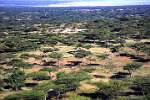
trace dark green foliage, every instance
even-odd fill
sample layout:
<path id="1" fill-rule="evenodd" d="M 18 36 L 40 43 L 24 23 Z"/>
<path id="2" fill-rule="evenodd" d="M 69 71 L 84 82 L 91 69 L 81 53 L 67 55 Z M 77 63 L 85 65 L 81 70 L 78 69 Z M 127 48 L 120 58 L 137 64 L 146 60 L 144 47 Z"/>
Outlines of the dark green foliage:
<path id="1" fill-rule="evenodd" d="M 57 49 L 55 48 L 42 48 L 41 51 L 45 53 L 50 52 L 57 51 Z"/>
<path id="2" fill-rule="evenodd" d="M 36 59 L 40 59 L 41 57 L 37 55 L 25 53 L 24 53 L 20 55 L 20 58 L 24 59 L 28 59 L 28 58 L 32 57 Z"/>
<path id="3" fill-rule="evenodd" d="M 14 90 L 18 90 L 19 89 L 23 86 L 24 86 L 25 77 L 25 73 L 21 71 L 16 69 L 12 69 L 13 71 L 7 75 L 8 76 L 4 78 L 6 79 L 4 79 L 7 84 L 7 85 L 11 86 Z"/>
<path id="4" fill-rule="evenodd" d="M 59 77 L 58 78 L 56 81 L 56 83 L 61 84 L 78 84 L 79 82 L 90 78 L 88 74 L 86 72 L 82 71 L 81 72 L 71 73 L 67 74 L 61 73 L 61 75 L 58 74 Z"/>
<path id="5" fill-rule="evenodd" d="M 39 71 L 44 71 L 51 72 L 56 70 L 53 68 L 44 68 Z"/>
<path id="6" fill-rule="evenodd" d="M 64 77 L 66 74 L 63 72 L 59 72 L 58 71 L 57 76 L 58 79 Z"/>
<path id="7" fill-rule="evenodd" d="M 49 82 L 38 84 L 37 86 L 33 87 L 33 90 L 38 91 L 43 91 L 45 93 L 50 89 L 54 89 L 56 86 L 53 82 L 49 81 Z"/>
<path id="8" fill-rule="evenodd" d="M 59 86 L 61 87 L 57 88 L 63 92 L 72 91 L 73 90 L 77 90 L 75 89 L 79 86 L 79 82 L 90 78 L 90 77 L 86 72 L 82 71 L 80 72 L 66 74 L 62 73 L 60 74 L 62 75 L 58 74 L 58 78 L 55 82 L 55 84 L 59 85 L 57 86 L 61 85 Z"/>
<path id="9" fill-rule="evenodd" d="M 32 66 L 32 64 L 27 64 L 29 63 L 25 62 L 21 59 L 13 59 L 8 63 L 14 67 L 23 68 L 31 68 Z"/>
<path id="10" fill-rule="evenodd" d="M 107 59 L 109 55 L 106 53 L 102 53 L 96 56 L 100 58 L 103 60 Z"/>
<path id="11" fill-rule="evenodd" d="M 134 48 L 139 51 L 146 53 L 148 55 L 150 55 L 150 48 L 149 41 L 146 45 L 146 43 L 137 43 L 130 46 L 133 48 Z"/>
<path id="12" fill-rule="evenodd" d="M 23 51 L 32 49 L 36 49 L 38 46 L 36 42 L 33 42 L 26 40 L 23 38 L 19 36 L 10 36 L 6 38 L 5 38 L 2 43 L 7 47 L 1 49 L 3 49 L 3 52 L 12 52 Z"/>
<path id="13" fill-rule="evenodd" d="M 114 52 L 112 53 L 117 52 L 118 52 L 120 47 L 122 47 L 120 45 L 118 46 L 114 46 L 110 47 L 111 52 Z"/>
<path id="14" fill-rule="evenodd" d="M 134 80 L 133 83 L 134 84 L 143 89 L 142 90 L 142 91 L 144 95 L 149 95 L 150 95 L 150 76 L 147 76 L 143 77 L 139 77 Z M 150 96 L 148 96 L 148 97 L 149 97 Z"/>
<path id="15" fill-rule="evenodd" d="M 122 81 L 114 80 L 116 81 L 111 81 L 108 83 L 100 83 L 96 84 L 98 88 L 98 89 L 97 93 L 98 91 L 102 96 L 102 98 L 109 99 L 111 99 L 117 96 L 118 94 L 119 96 L 119 93 L 124 91 L 124 88 L 128 87 L 128 84 L 126 82 Z"/>
<path id="16" fill-rule="evenodd" d="M 53 52 L 48 56 L 51 58 L 57 59 L 61 59 L 63 55 L 61 53 Z"/>
<path id="17" fill-rule="evenodd" d="M 39 80 L 37 81 L 46 80 L 50 80 L 50 75 L 49 77 L 48 72 L 42 71 L 38 71 L 40 72 L 34 72 L 30 74 L 27 75 L 27 77 L 32 77 L 33 80 Z"/>
<path id="18" fill-rule="evenodd" d="M 91 52 L 89 51 L 84 50 L 80 49 L 81 50 L 77 50 L 74 54 L 75 57 L 78 58 L 83 58 L 91 54 Z"/>

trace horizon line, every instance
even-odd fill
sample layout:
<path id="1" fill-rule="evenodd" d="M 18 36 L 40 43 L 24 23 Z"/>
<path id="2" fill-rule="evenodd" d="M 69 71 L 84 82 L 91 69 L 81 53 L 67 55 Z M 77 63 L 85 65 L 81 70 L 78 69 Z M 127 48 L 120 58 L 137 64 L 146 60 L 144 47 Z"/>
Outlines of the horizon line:
<path id="1" fill-rule="evenodd" d="M 5 4 L 7 5 L 0 4 L 0 7 L 33 7 L 46 8 L 71 8 L 75 7 L 73 8 L 80 7 L 115 7 L 128 6 L 150 6 L 150 4 L 143 4 L 135 5 L 137 4 L 133 5 L 107 5 L 101 6 L 103 5 L 99 6 L 65 6 L 67 7 L 63 6 L 54 6 L 56 7 L 50 6 L 42 6 L 38 5 L 40 6 L 30 5 L 13 5 L 15 4 L 11 5 L 9 5 Z"/>

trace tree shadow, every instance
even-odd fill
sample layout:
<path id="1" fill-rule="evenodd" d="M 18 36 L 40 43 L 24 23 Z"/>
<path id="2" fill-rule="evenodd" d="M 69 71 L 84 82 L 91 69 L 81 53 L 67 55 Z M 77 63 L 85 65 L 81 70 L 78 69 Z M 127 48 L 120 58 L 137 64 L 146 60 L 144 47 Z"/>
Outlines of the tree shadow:
<path id="1" fill-rule="evenodd" d="M 57 66 L 54 64 L 58 63 L 55 61 L 47 61 L 49 62 L 45 62 L 44 61 L 43 66 Z"/>
<path id="2" fill-rule="evenodd" d="M 129 73 L 125 72 L 118 72 L 116 73 L 115 73 L 109 78 L 114 79 L 120 79 L 125 78 L 129 75 L 131 75 Z"/>
<path id="3" fill-rule="evenodd" d="M 83 96 L 89 97 L 93 100 L 100 100 L 98 99 L 103 100 L 110 100 L 110 97 L 108 95 L 98 92 L 94 92 L 96 93 L 81 93 L 78 95 Z"/>
<path id="4" fill-rule="evenodd" d="M 79 65 L 83 62 L 81 61 L 67 61 L 70 63 L 65 65 L 65 66 L 72 67 L 74 67 Z"/>

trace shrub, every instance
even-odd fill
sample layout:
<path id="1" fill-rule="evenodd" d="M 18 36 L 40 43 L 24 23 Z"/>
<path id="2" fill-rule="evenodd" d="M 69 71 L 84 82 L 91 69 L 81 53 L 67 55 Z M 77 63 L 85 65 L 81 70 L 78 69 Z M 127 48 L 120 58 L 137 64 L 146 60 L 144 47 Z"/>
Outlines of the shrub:
<path id="1" fill-rule="evenodd" d="M 79 82 L 90 78 L 88 74 L 86 72 L 82 71 L 80 72 L 71 73 L 62 75 L 61 74 L 61 78 L 60 76 L 56 81 L 56 83 L 61 84 L 78 84 Z"/>
<path id="2" fill-rule="evenodd" d="M 25 73 L 19 70 L 13 69 L 12 73 L 9 73 L 7 77 L 4 78 L 6 79 L 4 79 L 6 83 L 10 86 L 15 90 L 17 90 L 21 88 L 23 86 L 24 86 L 25 77 Z"/>
<path id="3" fill-rule="evenodd" d="M 53 52 L 55 50 L 52 48 L 42 48 L 41 51 L 45 53 L 49 52 Z"/>
<path id="4" fill-rule="evenodd" d="M 116 45 L 118 46 L 114 46 L 110 47 L 111 52 L 114 52 L 112 53 L 117 52 L 118 52 L 120 47 L 121 46 Z"/>
<path id="5" fill-rule="evenodd" d="M 32 64 L 27 64 L 29 63 L 25 62 L 21 59 L 13 59 L 7 64 L 14 66 L 12 67 L 17 67 L 28 68 L 32 67 Z"/>
<path id="6" fill-rule="evenodd" d="M 41 57 L 38 55 L 32 54 L 24 53 L 20 55 L 20 58 L 27 59 L 30 57 L 32 57 L 36 59 L 40 59 Z"/>
<path id="7" fill-rule="evenodd" d="M 82 47 L 86 49 L 89 49 L 93 46 L 90 44 L 84 44 Z"/>
<path id="8" fill-rule="evenodd" d="M 19 67 L 22 68 L 20 67 L 25 68 L 31 68 L 32 66 L 32 64 L 29 64 L 25 62 L 17 62 L 12 65 L 15 67 Z"/>
<path id="9" fill-rule="evenodd" d="M 44 71 L 51 72 L 56 70 L 53 68 L 44 68 L 39 71 Z"/>
<path id="10" fill-rule="evenodd" d="M 102 53 L 96 56 L 100 58 L 103 60 L 107 59 L 108 56 L 110 56 L 106 53 Z"/>
<path id="11" fill-rule="evenodd" d="M 90 51 L 82 50 L 77 50 L 74 54 L 75 57 L 78 58 L 83 58 L 91 54 L 91 52 Z"/>
<path id="12" fill-rule="evenodd" d="M 62 58 L 63 55 L 61 53 L 53 52 L 48 56 L 51 58 L 58 59 Z"/>
<path id="13" fill-rule="evenodd" d="M 136 56 L 136 54 L 132 52 L 126 51 L 119 51 L 120 56 L 125 56 L 132 57 Z"/>
<path id="14" fill-rule="evenodd" d="M 49 77 L 48 74 L 49 73 L 42 71 L 38 72 L 34 72 L 30 74 L 26 75 L 29 77 L 32 77 L 33 80 L 39 80 L 37 81 L 45 80 L 49 80 L 50 79 L 50 75 Z"/>
<path id="15" fill-rule="evenodd" d="M 58 71 L 57 76 L 58 79 L 64 77 L 66 74 L 63 72 L 59 72 Z"/>
<path id="16" fill-rule="evenodd" d="M 57 85 L 50 81 L 49 82 L 40 84 L 34 87 L 33 90 L 37 91 L 41 91 L 45 93 L 49 90 L 51 89 L 61 92 L 59 93 L 64 93 L 68 91 L 70 91 L 74 89 L 75 89 L 76 86 L 68 83 L 69 84 L 57 84 Z"/>
<path id="17" fill-rule="evenodd" d="M 50 89 L 52 89 L 56 87 L 56 86 L 53 82 L 49 81 L 49 82 L 39 84 L 32 89 L 36 91 L 41 91 L 46 92 Z"/>
<path id="18" fill-rule="evenodd" d="M 111 99 L 113 97 L 117 96 L 119 93 L 128 87 L 128 84 L 126 82 L 122 81 L 114 80 L 116 81 L 111 81 L 108 83 L 100 83 L 96 84 L 98 88 L 98 92 L 103 95 L 107 97 L 108 100 L 108 98 Z"/>

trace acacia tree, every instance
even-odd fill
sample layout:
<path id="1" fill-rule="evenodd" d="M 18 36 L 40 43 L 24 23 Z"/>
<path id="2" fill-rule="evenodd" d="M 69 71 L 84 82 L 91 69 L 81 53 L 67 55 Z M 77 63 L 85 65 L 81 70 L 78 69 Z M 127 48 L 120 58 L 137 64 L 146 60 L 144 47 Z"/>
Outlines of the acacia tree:
<path id="1" fill-rule="evenodd" d="M 48 56 L 51 58 L 57 59 L 58 65 L 59 68 L 60 66 L 60 60 L 63 56 L 63 54 L 57 52 L 53 52 Z"/>
<path id="2" fill-rule="evenodd" d="M 25 67 L 26 68 L 28 68 L 32 67 L 32 64 L 27 64 L 29 63 L 25 62 L 21 59 L 13 59 L 9 64 L 13 66 L 15 68 L 22 68 L 24 72 Z"/>
<path id="3" fill-rule="evenodd" d="M 102 60 L 103 60 L 107 59 L 109 55 L 106 53 L 101 53 L 98 55 L 96 56 L 101 59 Z"/>
<path id="4" fill-rule="evenodd" d="M 129 63 L 124 66 L 123 69 L 128 71 L 130 75 L 131 78 L 131 75 L 132 71 L 133 71 L 143 66 L 141 65 L 143 64 L 136 62 L 131 62 L 133 63 Z"/>
<path id="5" fill-rule="evenodd" d="M 139 77 L 135 79 L 133 83 L 142 89 L 142 92 L 145 99 L 143 100 L 149 100 L 150 96 L 150 76 L 146 76 L 144 77 Z"/>
<path id="6" fill-rule="evenodd" d="M 80 57 L 83 61 L 83 58 L 91 54 L 91 52 L 89 51 L 84 50 L 80 49 L 82 50 L 77 50 L 74 54 L 75 57 L 80 59 Z"/>

